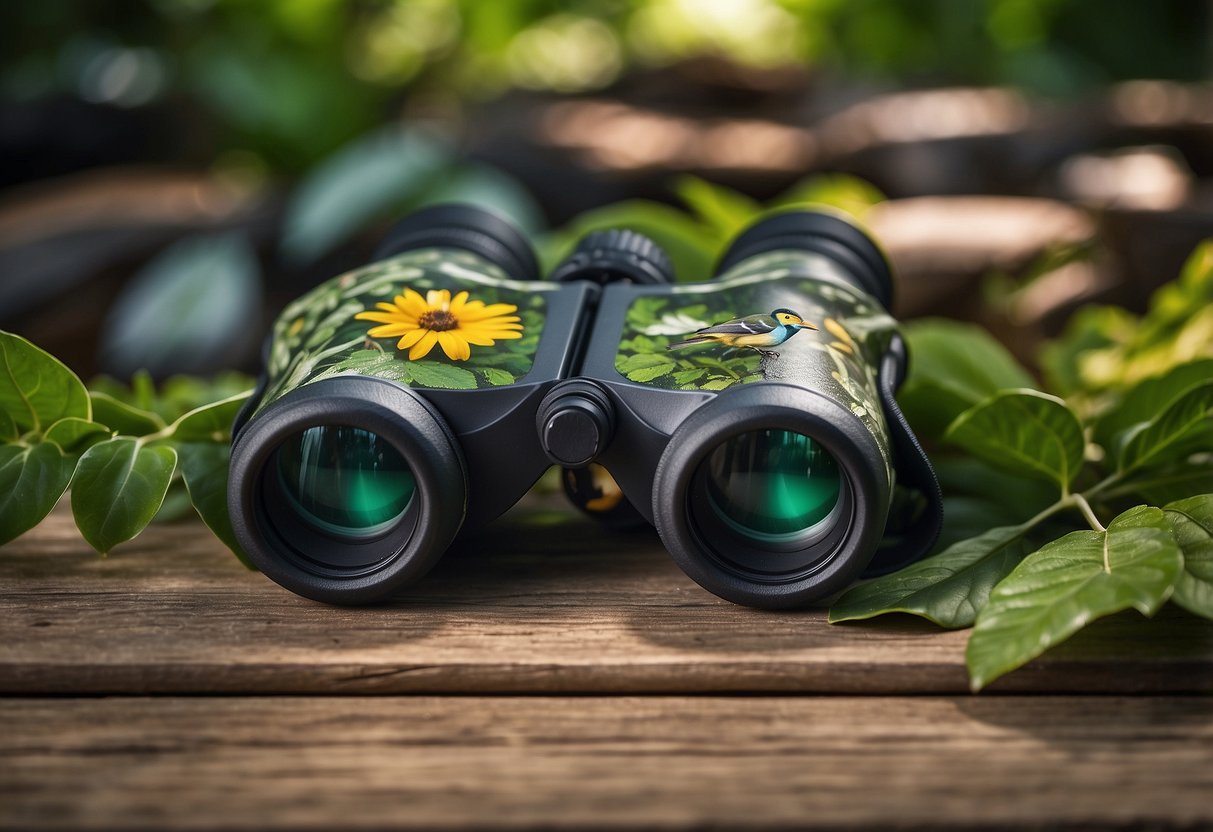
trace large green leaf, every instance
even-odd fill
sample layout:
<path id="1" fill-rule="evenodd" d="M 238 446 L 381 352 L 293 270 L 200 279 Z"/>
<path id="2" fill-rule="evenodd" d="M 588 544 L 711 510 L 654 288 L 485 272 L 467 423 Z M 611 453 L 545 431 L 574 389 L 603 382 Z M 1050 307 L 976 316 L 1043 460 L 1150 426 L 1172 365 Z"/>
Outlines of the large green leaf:
<path id="1" fill-rule="evenodd" d="M 762 207 L 751 198 L 735 190 L 709 182 L 698 177 L 686 175 L 678 178 L 674 185 L 674 189 L 680 199 L 702 220 L 724 238 L 731 238 L 761 213 Z"/>
<path id="2" fill-rule="evenodd" d="M 103 363 L 124 376 L 145 367 L 158 376 L 174 372 L 211 372 L 241 359 L 255 345 L 262 324 L 260 268 L 255 249 L 242 232 L 190 236 L 171 245 L 146 265 L 123 289 L 110 307 L 101 334 L 100 347 Z M 133 404 L 148 410 L 155 399 L 150 377 L 145 377 L 143 394 Z"/>
<path id="3" fill-rule="evenodd" d="M 32 446 L 0 445 L 0 546 L 40 523 L 54 507 L 67 488 L 76 465 L 75 457 L 63 453 L 57 445 L 44 442 Z"/>
<path id="4" fill-rule="evenodd" d="M 43 438 L 45 442 L 52 442 L 69 455 L 79 455 L 93 445 L 110 437 L 110 431 L 106 426 L 90 421 L 74 417 L 67 417 L 56 422 L 45 431 Z"/>
<path id="5" fill-rule="evenodd" d="M 184 482 L 195 509 L 208 527 L 247 567 L 254 568 L 237 541 L 231 524 L 227 503 L 228 469 L 230 450 L 229 445 L 209 442 L 190 442 L 177 445 Z"/>
<path id="6" fill-rule="evenodd" d="M 1132 475 L 1121 485 L 1107 494 L 1129 494 L 1138 496 L 1149 504 L 1160 505 L 1183 499 L 1194 494 L 1213 491 L 1213 456 L 1202 460 L 1181 462 L 1149 467 Z"/>
<path id="7" fill-rule="evenodd" d="M 312 171 L 294 193 L 285 211 L 282 250 L 294 263 L 307 263 L 325 254 L 376 218 L 383 215 L 435 184 L 451 164 L 451 156 L 445 147 L 417 131 L 388 127 L 364 136 L 347 145 Z"/>
<path id="8" fill-rule="evenodd" d="M 116 545 L 134 537 L 151 521 L 161 506 L 177 463 L 177 454 L 170 446 L 144 446 L 138 439 L 121 437 L 93 446 L 81 457 L 73 482 L 71 503 L 77 525 L 85 539 L 99 552 L 106 553 Z"/>
<path id="9" fill-rule="evenodd" d="M 1061 643 L 1094 619 L 1131 608 L 1151 617 L 1170 596 L 1183 569 L 1183 558 L 1162 510 L 1140 505 L 1121 514 L 1103 532 L 1081 531 L 1068 534 L 1026 557 L 991 593 L 988 602 L 979 614 L 965 654 L 974 691 Z"/>
<path id="10" fill-rule="evenodd" d="M 78 377 L 57 359 L 20 336 L 0 331 L 0 411 L 4 412 L 20 432 L 32 431 L 41 432 L 58 420 L 68 417 L 88 419 L 92 416 L 87 390 Z"/>
<path id="11" fill-rule="evenodd" d="M 1153 419 L 1128 431 L 1119 442 L 1119 464 L 1122 471 L 1130 471 L 1151 464 L 1175 461 L 1174 457 L 1197 449 L 1191 446 L 1191 439 L 1203 439 L 1209 432 L 1210 421 L 1213 417 L 1213 379 L 1188 390 L 1173 401 Z"/>
<path id="12" fill-rule="evenodd" d="M 1176 585 L 1172 600 L 1192 613 L 1213 619 L 1213 494 L 1203 494 L 1168 504 L 1165 508 L 1165 515 L 1184 557 L 1184 570 Z"/>
<path id="13" fill-rule="evenodd" d="M 924 320 L 911 323 L 905 328 L 909 349 L 911 370 L 898 396 L 901 408 L 919 435 L 939 438 L 960 413 L 1002 389 L 1030 388 L 1034 386 L 1032 378 L 990 334 L 979 327 L 942 320 Z"/>
<path id="14" fill-rule="evenodd" d="M 1177 398 L 1192 388 L 1213 379 L 1213 359 L 1202 359 L 1182 364 L 1161 375 L 1146 379 L 1128 390 L 1123 397 L 1099 417 L 1095 424 L 1094 439 L 1106 449 L 1113 450 L 1116 436 L 1139 424 L 1149 422 Z"/>
<path id="15" fill-rule="evenodd" d="M 971 626 L 994 586 L 1008 574 L 1032 548 L 1025 538 L 1028 527 L 1020 525 L 992 529 L 977 537 L 958 542 L 939 554 L 913 564 L 897 572 L 854 587 L 833 604 L 829 612 L 829 622 L 865 619 L 888 613 L 899 612 L 920 616 L 944 627 L 958 628 Z"/>
<path id="16" fill-rule="evenodd" d="M 1081 468 L 1085 445 L 1084 435 L 1078 418 L 1061 399 L 1033 390 L 1016 390 L 997 393 L 961 414 L 948 429 L 945 438 L 987 462 L 1013 473 L 1050 479 L 1066 489 Z"/>
<path id="17" fill-rule="evenodd" d="M 172 426 L 172 435 L 174 439 L 182 442 L 207 441 L 218 443 L 225 443 L 230 440 L 231 427 L 236 416 L 252 392 L 247 391 L 213 403 L 196 408 L 180 417 Z"/>
<path id="18" fill-rule="evenodd" d="M 165 423 L 158 414 L 140 409 L 131 404 L 120 400 L 105 392 L 91 391 L 89 395 L 92 403 L 94 421 L 104 425 L 114 432 L 129 436 L 141 436 L 157 432 L 165 427 Z"/>

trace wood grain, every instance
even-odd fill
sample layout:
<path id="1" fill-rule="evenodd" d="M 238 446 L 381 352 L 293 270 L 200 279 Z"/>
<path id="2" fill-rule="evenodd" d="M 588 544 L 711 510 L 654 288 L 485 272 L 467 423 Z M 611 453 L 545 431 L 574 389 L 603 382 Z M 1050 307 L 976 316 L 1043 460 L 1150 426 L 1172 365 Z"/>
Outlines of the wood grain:
<path id="1" fill-rule="evenodd" d="M 42 699 L 0 699 L 0 826 L 7 828 L 407 828 L 591 826 L 624 827 L 1005 828 L 1009 826 L 1171 828 L 1213 825 L 1213 699 L 1093 697 L 861 698 L 837 697 L 325 697 Z"/>
<path id="2" fill-rule="evenodd" d="M 244 568 L 197 522 L 153 528 L 103 559 L 84 545 L 67 514 L 59 510 L 38 528 L 0 550 L 0 692 L 28 694 L 177 693 L 799 692 L 816 693 L 955 693 L 968 690 L 962 655 L 967 633 L 945 632 L 917 619 L 899 616 L 856 625 L 829 626 L 822 611 L 774 613 L 736 607 L 699 589 L 672 564 L 654 534 L 611 535 L 570 513 L 523 509 L 450 553 L 433 574 L 390 607 L 338 609 L 300 599 Z M 998 682 L 993 690 L 1052 692 L 1201 692 L 1213 689 L 1213 624 L 1172 611 L 1149 623 L 1132 612 L 1101 623 L 1042 659 Z"/>

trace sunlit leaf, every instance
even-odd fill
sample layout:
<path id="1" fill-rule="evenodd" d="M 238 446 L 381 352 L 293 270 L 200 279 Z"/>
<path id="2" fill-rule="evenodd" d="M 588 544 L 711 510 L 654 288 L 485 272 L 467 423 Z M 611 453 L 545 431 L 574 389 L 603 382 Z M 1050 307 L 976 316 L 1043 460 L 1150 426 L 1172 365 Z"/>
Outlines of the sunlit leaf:
<path id="1" fill-rule="evenodd" d="M 20 336 L 0 331 L 0 411 L 7 413 L 6 427 L 10 421 L 21 432 L 32 431 L 41 432 L 58 420 L 68 417 L 90 419 L 91 413 L 87 391 L 78 377 L 57 359 Z"/>
<path id="2" fill-rule="evenodd" d="M 76 466 L 75 458 L 65 453 L 55 444 L 44 442 L 32 446 L 0 445 L 0 545 L 8 542 L 37 525 L 49 514 L 68 487 Z"/>
<path id="3" fill-rule="evenodd" d="M 143 446 L 138 439 L 122 437 L 94 445 L 80 459 L 72 485 L 72 507 L 77 525 L 85 539 L 99 552 L 106 553 L 116 545 L 134 537 L 152 520 L 161 506 L 177 463 L 177 454 L 170 446 Z"/>
<path id="4" fill-rule="evenodd" d="M 1183 568 L 1183 557 L 1161 509 L 1141 505 L 1121 514 L 1103 531 L 1078 531 L 1067 535 L 1030 554 L 991 592 L 987 605 L 979 613 L 966 653 L 972 688 L 976 691 L 1062 642 L 1095 619 L 1131 608 L 1151 617 L 1170 596 Z"/>
<path id="5" fill-rule="evenodd" d="M 1081 423 L 1062 400 L 1034 390 L 1017 390 L 998 393 L 961 414 L 947 430 L 946 439 L 988 463 L 1014 473 L 1050 479 L 1065 490 L 1081 468 L 1085 444 Z"/>
<path id="6" fill-rule="evenodd" d="M 756 218 L 763 211 L 759 203 L 739 192 L 693 176 L 683 176 L 676 181 L 674 189 L 679 198 L 702 220 L 724 237 L 731 237 Z"/>
<path id="7" fill-rule="evenodd" d="M 910 356 L 909 374 L 897 398 L 908 420 L 920 436 L 939 437 L 960 413 L 1000 390 L 1034 387 L 1033 380 L 1003 346 L 984 330 L 974 326 L 941 320 L 925 320 L 912 323 L 905 328 Z"/>
<path id="8" fill-rule="evenodd" d="M 909 613 L 928 619 L 943 627 L 958 628 L 971 626 L 987 600 L 993 587 L 1007 575 L 1033 547 L 1025 538 L 1028 528 L 1023 526 L 993 528 L 977 537 L 961 541 L 938 554 L 893 573 L 852 588 L 830 607 L 829 622 L 865 619 L 893 612 Z"/>
<path id="9" fill-rule="evenodd" d="M 1154 463 L 1174 461 L 1174 457 L 1195 449 L 1188 442 L 1194 438 L 1203 439 L 1209 435 L 1210 422 L 1213 418 L 1213 379 L 1190 389 L 1174 400 L 1152 419 L 1127 432 L 1119 442 L 1118 456 L 1120 469 L 1130 471 Z M 1212 450 L 1206 445 L 1200 450 Z"/>

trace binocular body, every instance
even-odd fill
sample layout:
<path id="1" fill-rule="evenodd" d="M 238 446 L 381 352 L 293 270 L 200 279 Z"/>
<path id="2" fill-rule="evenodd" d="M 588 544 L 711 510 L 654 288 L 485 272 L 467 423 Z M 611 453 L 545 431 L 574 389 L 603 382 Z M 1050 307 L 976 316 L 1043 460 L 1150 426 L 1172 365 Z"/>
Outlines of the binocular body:
<path id="1" fill-rule="evenodd" d="M 938 492 L 930 467 L 891 399 L 905 369 L 905 350 L 889 313 L 892 282 L 881 251 L 859 230 L 833 215 L 801 212 L 777 215 L 751 228 L 731 246 L 715 280 L 671 285 L 669 264 L 651 242 L 627 231 L 592 235 L 543 282 L 521 237 L 498 219 L 467 208 L 445 207 L 412 216 L 389 237 L 379 261 L 329 281 L 289 305 L 273 326 L 262 383 L 235 427 L 228 502 L 237 537 L 258 568 L 298 594 L 333 603 L 366 603 L 384 598 L 425 574 L 457 536 L 505 512 L 553 465 L 563 466 L 566 491 L 581 508 L 615 526 L 642 519 L 655 525 L 675 561 L 702 586 L 734 602 L 767 607 L 799 606 L 827 598 L 879 563 L 891 566 L 925 553 L 939 525 Z M 928 498 L 911 534 L 879 553 L 897 483 L 916 487 Z"/>

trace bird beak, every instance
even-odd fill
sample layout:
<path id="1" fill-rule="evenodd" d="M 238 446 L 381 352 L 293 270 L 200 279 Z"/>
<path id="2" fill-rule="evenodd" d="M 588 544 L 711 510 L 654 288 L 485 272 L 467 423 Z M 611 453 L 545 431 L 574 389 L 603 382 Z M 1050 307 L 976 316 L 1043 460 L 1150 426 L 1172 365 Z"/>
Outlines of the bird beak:
<path id="1" fill-rule="evenodd" d="M 818 330 L 818 326 L 806 321 L 801 322 L 803 323 L 797 324 L 798 328 L 812 330 Z"/>

